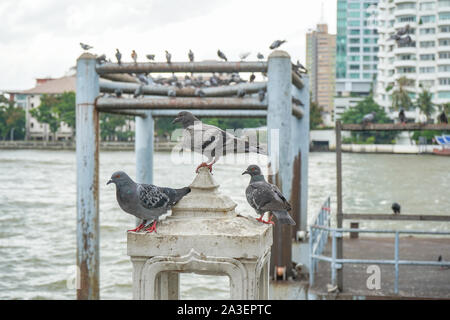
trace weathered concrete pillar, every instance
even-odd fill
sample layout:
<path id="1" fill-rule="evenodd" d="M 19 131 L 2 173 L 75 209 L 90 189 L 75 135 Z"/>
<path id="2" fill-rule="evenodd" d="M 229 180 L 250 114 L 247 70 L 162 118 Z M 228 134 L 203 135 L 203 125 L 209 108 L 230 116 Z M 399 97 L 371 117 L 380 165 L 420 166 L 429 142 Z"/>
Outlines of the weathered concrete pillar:
<path id="1" fill-rule="evenodd" d="M 291 93 L 292 81 L 292 68 L 289 54 L 284 51 L 276 50 L 271 53 L 268 59 L 268 81 L 267 88 L 268 110 L 267 119 L 268 141 L 270 165 L 269 181 L 277 185 L 286 197 L 287 199 L 291 199 L 292 182 L 292 171 L 293 167 L 291 143 L 292 143 L 292 97 Z M 274 228 L 274 241 L 271 258 L 271 274 L 273 275 L 274 268 L 280 268 L 286 270 L 289 276 L 291 264 L 291 226 L 288 225 L 276 224 Z M 278 132 L 278 140 L 276 137 Z"/>
<path id="2" fill-rule="evenodd" d="M 230 280 L 230 299 L 268 299 L 269 289 L 269 280 L 268 268 L 272 238 L 271 226 L 257 222 L 256 219 L 237 216 L 234 210 L 237 205 L 231 199 L 218 191 L 219 186 L 215 181 L 207 168 L 201 168 L 191 186 L 191 192 L 180 201 L 172 210 L 172 215 L 158 223 L 158 233 L 128 232 L 127 251 L 133 264 L 133 299 L 179 299 L 179 272 L 186 272 L 213 275 L 227 275 Z"/>
<path id="3" fill-rule="evenodd" d="M 76 106 L 76 148 L 77 170 L 77 263 L 80 280 L 80 288 L 77 288 L 77 299 L 99 299 L 99 191 L 98 168 L 99 127 L 98 114 L 94 104 L 99 92 L 99 77 L 95 69 L 96 62 L 94 54 L 84 53 L 77 59 Z"/>

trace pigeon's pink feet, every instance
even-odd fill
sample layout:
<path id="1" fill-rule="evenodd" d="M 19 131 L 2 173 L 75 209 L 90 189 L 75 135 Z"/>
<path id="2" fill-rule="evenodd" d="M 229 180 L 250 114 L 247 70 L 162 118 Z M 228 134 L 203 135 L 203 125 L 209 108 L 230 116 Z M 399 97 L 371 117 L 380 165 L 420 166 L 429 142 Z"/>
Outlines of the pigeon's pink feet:
<path id="1" fill-rule="evenodd" d="M 149 228 L 148 228 L 144 230 L 150 233 L 152 233 L 154 231 L 156 233 L 157 233 L 156 228 L 156 221 L 154 221 Z"/>
<path id="2" fill-rule="evenodd" d="M 213 163 L 209 164 L 205 163 L 207 162 L 203 162 L 197 167 L 196 172 L 197 174 L 198 172 L 198 170 L 203 167 L 205 167 L 209 168 L 210 172 L 212 172 L 212 167 Z"/>
<path id="3" fill-rule="evenodd" d="M 128 230 L 126 231 L 131 232 L 137 232 L 141 230 L 144 226 L 144 225 L 142 222 L 139 226 L 134 229 Z"/>
<path id="4" fill-rule="evenodd" d="M 272 216 L 270 217 L 268 221 L 263 220 L 262 217 L 261 215 L 261 217 L 256 219 L 258 221 L 266 224 L 270 224 L 275 225 L 275 224 L 272 220 Z"/>

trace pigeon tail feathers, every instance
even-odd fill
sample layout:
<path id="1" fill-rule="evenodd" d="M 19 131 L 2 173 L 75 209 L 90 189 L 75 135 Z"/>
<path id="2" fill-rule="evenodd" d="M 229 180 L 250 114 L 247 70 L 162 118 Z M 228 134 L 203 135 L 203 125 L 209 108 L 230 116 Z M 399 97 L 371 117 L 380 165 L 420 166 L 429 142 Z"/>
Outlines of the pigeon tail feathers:
<path id="1" fill-rule="evenodd" d="M 279 223 L 284 224 L 292 225 L 296 225 L 295 221 L 292 218 L 288 212 L 284 210 L 280 211 L 272 211 L 272 212 L 276 217 Z"/>

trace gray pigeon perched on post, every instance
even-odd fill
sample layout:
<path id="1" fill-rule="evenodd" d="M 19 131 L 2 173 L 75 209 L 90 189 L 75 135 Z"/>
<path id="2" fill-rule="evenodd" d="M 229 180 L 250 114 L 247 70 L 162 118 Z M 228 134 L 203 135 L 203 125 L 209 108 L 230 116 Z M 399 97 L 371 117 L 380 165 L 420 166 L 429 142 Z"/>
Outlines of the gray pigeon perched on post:
<path id="1" fill-rule="evenodd" d="M 245 53 L 241 53 L 239 56 L 241 60 L 245 60 L 250 54 L 252 52 L 243 52 Z"/>
<path id="2" fill-rule="evenodd" d="M 154 61 L 155 58 L 155 54 L 147 54 L 146 57 L 148 60 Z"/>
<path id="3" fill-rule="evenodd" d="M 116 49 L 116 53 L 115 56 L 117 60 L 119 65 L 121 64 L 121 59 L 122 55 L 119 50 L 120 49 Z"/>
<path id="4" fill-rule="evenodd" d="M 394 202 L 391 207 L 395 215 L 400 214 L 401 208 L 401 207 L 398 203 Z"/>
<path id="5" fill-rule="evenodd" d="M 188 57 L 190 62 L 194 62 L 194 54 L 190 48 L 188 55 Z"/>
<path id="6" fill-rule="evenodd" d="M 226 155 L 228 153 L 248 153 L 252 152 L 267 155 L 264 147 L 256 142 L 256 146 L 250 144 L 250 142 L 239 138 L 215 126 L 204 124 L 190 112 L 186 111 L 181 111 L 177 116 L 172 123 L 181 123 L 183 126 L 183 148 L 199 153 L 207 157 L 209 163 L 203 162 L 197 167 L 196 172 L 202 167 L 208 167 L 211 172 L 212 170 L 212 165 L 217 162 L 222 155 Z"/>
<path id="7" fill-rule="evenodd" d="M 136 98 L 143 94 L 143 85 L 141 84 L 135 91 L 133 97 Z"/>
<path id="8" fill-rule="evenodd" d="M 258 52 L 257 54 L 257 58 L 261 60 L 264 59 L 264 55 Z"/>
<path id="9" fill-rule="evenodd" d="M 172 57 L 170 53 L 166 50 L 165 49 L 166 55 L 166 60 L 169 65 L 171 62 L 171 57 Z"/>
<path id="10" fill-rule="evenodd" d="M 92 49 L 93 47 L 87 44 L 85 44 L 81 42 L 80 41 L 80 45 L 82 49 L 87 51 L 88 50 Z"/>
<path id="11" fill-rule="evenodd" d="M 370 113 L 365 115 L 362 120 L 363 125 L 365 125 L 373 122 L 376 114 L 376 112 L 372 112 Z"/>
<path id="12" fill-rule="evenodd" d="M 291 211 L 291 206 L 281 192 L 278 187 L 265 181 L 265 179 L 261 172 L 261 169 L 256 165 L 250 165 L 241 175 L 248 174 L 252 177 L 246 191 L 246 197 L 248 202 L 261 217 L 256 220 L 269 224 L 275 224 L 272 220 L 273 215 L 275 215 L 278 221 L 283 224 L 295 225 L 295 222 L 287 211 Z M 267 222 L 263 220 L 264 213 L 269 211 L 272 213 Z"/>
<path id="13" fill-rule="evenodd" d="M 135 50 L 132 50 L 131 56 L 135 64 L 137 64 L 137 52 L 136 54 Z"/>
<path id="14" fill-rule="evenodd" d="M 151 232 L 156 231 L 156 225 L 159 217 L 165 213 L 187 194 L 192 190 L 188 187 L 179 189 L 175 189 L 157 186 L 149 184 L 143 184 L 135 183 L 124 171 L 116 171 L 111 177 L 107 184 L 114 183 L 116 186 L 116 198 L 122 210 L 143 220 L 143 222 L 137 228 L 127 231 L 137 232 L 145 228 L 145 231 Z"/>
<path id="15" fill-rule="evenodd" d="M 227 61 L 227 58 L 224 53 L 220 50 L 218 50 L 217 53 L 218 56 L 225 61 Z"/>
<path id="16" fill-rule="evenodd" d="M 271 49 L 275 49 L 279 47 L 284 43 L 287 41 L 285 40 L 275 40 L 270 46 L 269 48 Z"/>

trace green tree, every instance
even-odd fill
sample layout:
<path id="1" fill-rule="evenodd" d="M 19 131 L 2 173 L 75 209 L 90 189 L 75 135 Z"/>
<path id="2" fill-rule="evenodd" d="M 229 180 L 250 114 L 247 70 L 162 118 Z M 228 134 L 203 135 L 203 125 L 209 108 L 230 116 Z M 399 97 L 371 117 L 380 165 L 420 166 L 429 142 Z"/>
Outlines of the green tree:
<path id="1" fill-rule="evenodd" d="M 129 141 L 127 140 L 135 134 L 127 128 L 123 128 L 126 124 L 126 120 L 131 120 L 131 117 L 116 114 L 100 113 L 100 134 L 101 140 L 108 141 L 114 141 L 117 137 L 117 140 L 122 141 Z"/>
<path id="2" fill-rule="evenodd" d="M 36 108 L 30 110 L 30 113 L 38 122 L 48 124 L 51 132 L 54 135 L 57 131 L 60 125 L 60 122 L 57 115 L 57 106 L 59 99 L 57 95 L 51 95 L 43 94 L 40 99 L 41 101 L 40 105 Z"/>
<path id="3" fill-rule="evenodd" d="M 409 92 L 405 87 L 411 85 L 411 80 L 403 76 L 397 80 L 397 88 L 393 91 L 392 96 L 392 107 L 396 110 L 402 109 L 407 110 L 413 105 Z"/>
<path id="4" fill-rule="evenodd" d="M 428 120 L 433 112 L 435 107 L 434 106 L 432 102 L 432 95 L 428 90 L 424 89 L 423 89 L 421 93 L 419 95 L 416 104 L 419 109 L 424 113 Z"/>
<path id="5" fill-rule="evenodd" d="M 75 92 L 65 92 L 60 96 L 58 98 L 58 102 L 56 106 L 56 113 L 59 120 L 65 123 L 74 130 L 76 126 L 76 97 Z"/>
<path id="6" fill-rule="evenodd" d="M 361 123 L 364 116 L 372 112 L 376 112 L 374 123 L 392 123 L 392 120 L 389 119 L 383 108 L 382 108 L 374 101 L 372 96 L 369 96 L 361 101 L 354 107 L 347 109 L 341 116 L 341 121 L 344 123 Z M 347 142 L 358 143 L 364 143 L 391 144 L 396 135 L 396 132 L 386 131 L 364 131 L 360 132 L 352 132 L 352 139 Z"/>
<path id="7" fill-rule="evenodd" d="M 13 103 L 8 100 L 4 95 L 0 95 L 0 137 L 4 140 L 8 139 L 10 136 L 16 140 L 24 138 L 25 134 L 25 111 L 21 108 L 15 107 Z"/>
<path id="8" fill-rule="evenodd" d="M 318 105 L 318 103 L 310 101 L 310 128 L 311 130 L 316 128 L 323 124 L 323 121 L 322 116 L 323 108 Z"/>

